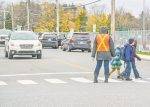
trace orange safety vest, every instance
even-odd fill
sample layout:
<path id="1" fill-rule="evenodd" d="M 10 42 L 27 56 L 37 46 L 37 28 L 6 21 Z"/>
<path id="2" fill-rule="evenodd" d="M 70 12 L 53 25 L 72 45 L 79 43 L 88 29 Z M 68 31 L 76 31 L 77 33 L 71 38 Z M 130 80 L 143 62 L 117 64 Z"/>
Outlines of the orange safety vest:
<path id="1" fill-rule="evenodd" d="M 111 37 L 107 34 L 100 34 L 96 36 L 97 47 L 97 51 L 100 52 L 106 52 L 110 50 L 109 42 L 110 38 Z"/>

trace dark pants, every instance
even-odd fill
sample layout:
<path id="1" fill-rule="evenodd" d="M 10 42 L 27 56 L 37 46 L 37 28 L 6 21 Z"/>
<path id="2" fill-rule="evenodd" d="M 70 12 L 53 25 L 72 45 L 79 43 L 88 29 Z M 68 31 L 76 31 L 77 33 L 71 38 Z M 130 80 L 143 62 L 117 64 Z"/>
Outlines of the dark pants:
<path id="1" fill-rule="evenodd" d="M 97 64 L 94 72 L 94 79 L 97 80 L 98 78 L 99 72 L 101 68 L 103 61 L 103 60 L 97 60 Z M 109 60 L 104 60 L 104 69 L 105 80 L 108 79 L 109 75 Z"/>
<path id="2" fill-rule="evenodd" d="M 135 64 L 135 61 L 130 61 L 132 62 L 126 62 L 125 61 L 126 65 L 124 73 L 123 71 L 121 75 L 125 78 L 130 78 L 131 71 L 133 68 L 133 71 L 135 78 L 139 78 L 139 74 Z"/>
<path id="3" fill-rule="evenodd" d="M 126 66 L 125 65 L 125 70 L 121 73 L 121 77 L 122 76 L 125 78 L 130 78 L 131 70 L 131 62 L 125 62 Z"/>
<path id="4" fill-rule="evenodd" d="M 133 71 L 135 78 L 139 78 L 139 73 L 136 67 L 135 61 L 132 61 L 131 63 Z"/>

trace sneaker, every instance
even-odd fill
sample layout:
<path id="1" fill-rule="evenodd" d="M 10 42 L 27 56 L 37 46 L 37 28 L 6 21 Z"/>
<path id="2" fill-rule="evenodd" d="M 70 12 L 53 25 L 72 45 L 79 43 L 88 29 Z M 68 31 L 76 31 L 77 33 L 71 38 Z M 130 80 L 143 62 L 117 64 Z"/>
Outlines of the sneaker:
<path id="1" fill-rule="evenodd" d="M 108 79 L 105 79 L 104 83 L 108 83 Z"/>
<path id="2" fill-rule="evenodd" d="M 117 79 L 122 79 L 121 76 L 117 76 Z"/>
<path id="3" fill-rule="evenodd" d="M 138 76 L 140 77 L 135 77 L 135 79 L 142 79 L 142 77 Z"/>
<path id="4" fill-rule="evenodd" d="M 98 80 L 94 79 L 93 83 L 98 83 Z"/>
<path id="5" fill-rule="evenodd" d="M 128 81 L 132 81 L 132 79 L 131 78 L 127 78 L 124 80 Z"/>
<path id="6" fill-rule="evenodd" d="M 118 78 L 117 79 L 125 80 L 124 79 L 124 77 L 120 75 L 116 77 Z"/>

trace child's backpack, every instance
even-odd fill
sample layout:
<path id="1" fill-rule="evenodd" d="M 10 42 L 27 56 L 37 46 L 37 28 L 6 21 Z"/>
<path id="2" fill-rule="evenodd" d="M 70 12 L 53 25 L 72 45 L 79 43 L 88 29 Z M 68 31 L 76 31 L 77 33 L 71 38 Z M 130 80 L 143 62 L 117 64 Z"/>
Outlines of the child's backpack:
<path id="1" fill-rule="evenodd" d="M 122 54 L 121 48 L 119 47 L 118 46 L 115 50 L 115 56 L 119 56 L 117 55 L 121 56 Z"/>
<path id="2" fill-rule="evenodd" d="M 125 61 L 126 59 L 125 53 L 126 51 L 126 47 L 128 46 L 124 45 L 124 47 L 121 47 L 121 60 Z"/>

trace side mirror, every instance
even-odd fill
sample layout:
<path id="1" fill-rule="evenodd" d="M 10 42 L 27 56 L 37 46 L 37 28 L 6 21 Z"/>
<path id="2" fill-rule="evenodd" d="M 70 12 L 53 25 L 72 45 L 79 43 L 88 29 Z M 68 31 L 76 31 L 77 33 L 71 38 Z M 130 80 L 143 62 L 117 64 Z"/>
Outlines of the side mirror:
<path id="1" fill-rule="evenodd" d="M 42 38 L 40 36 L 39 41 L 42 41 Z"/>

